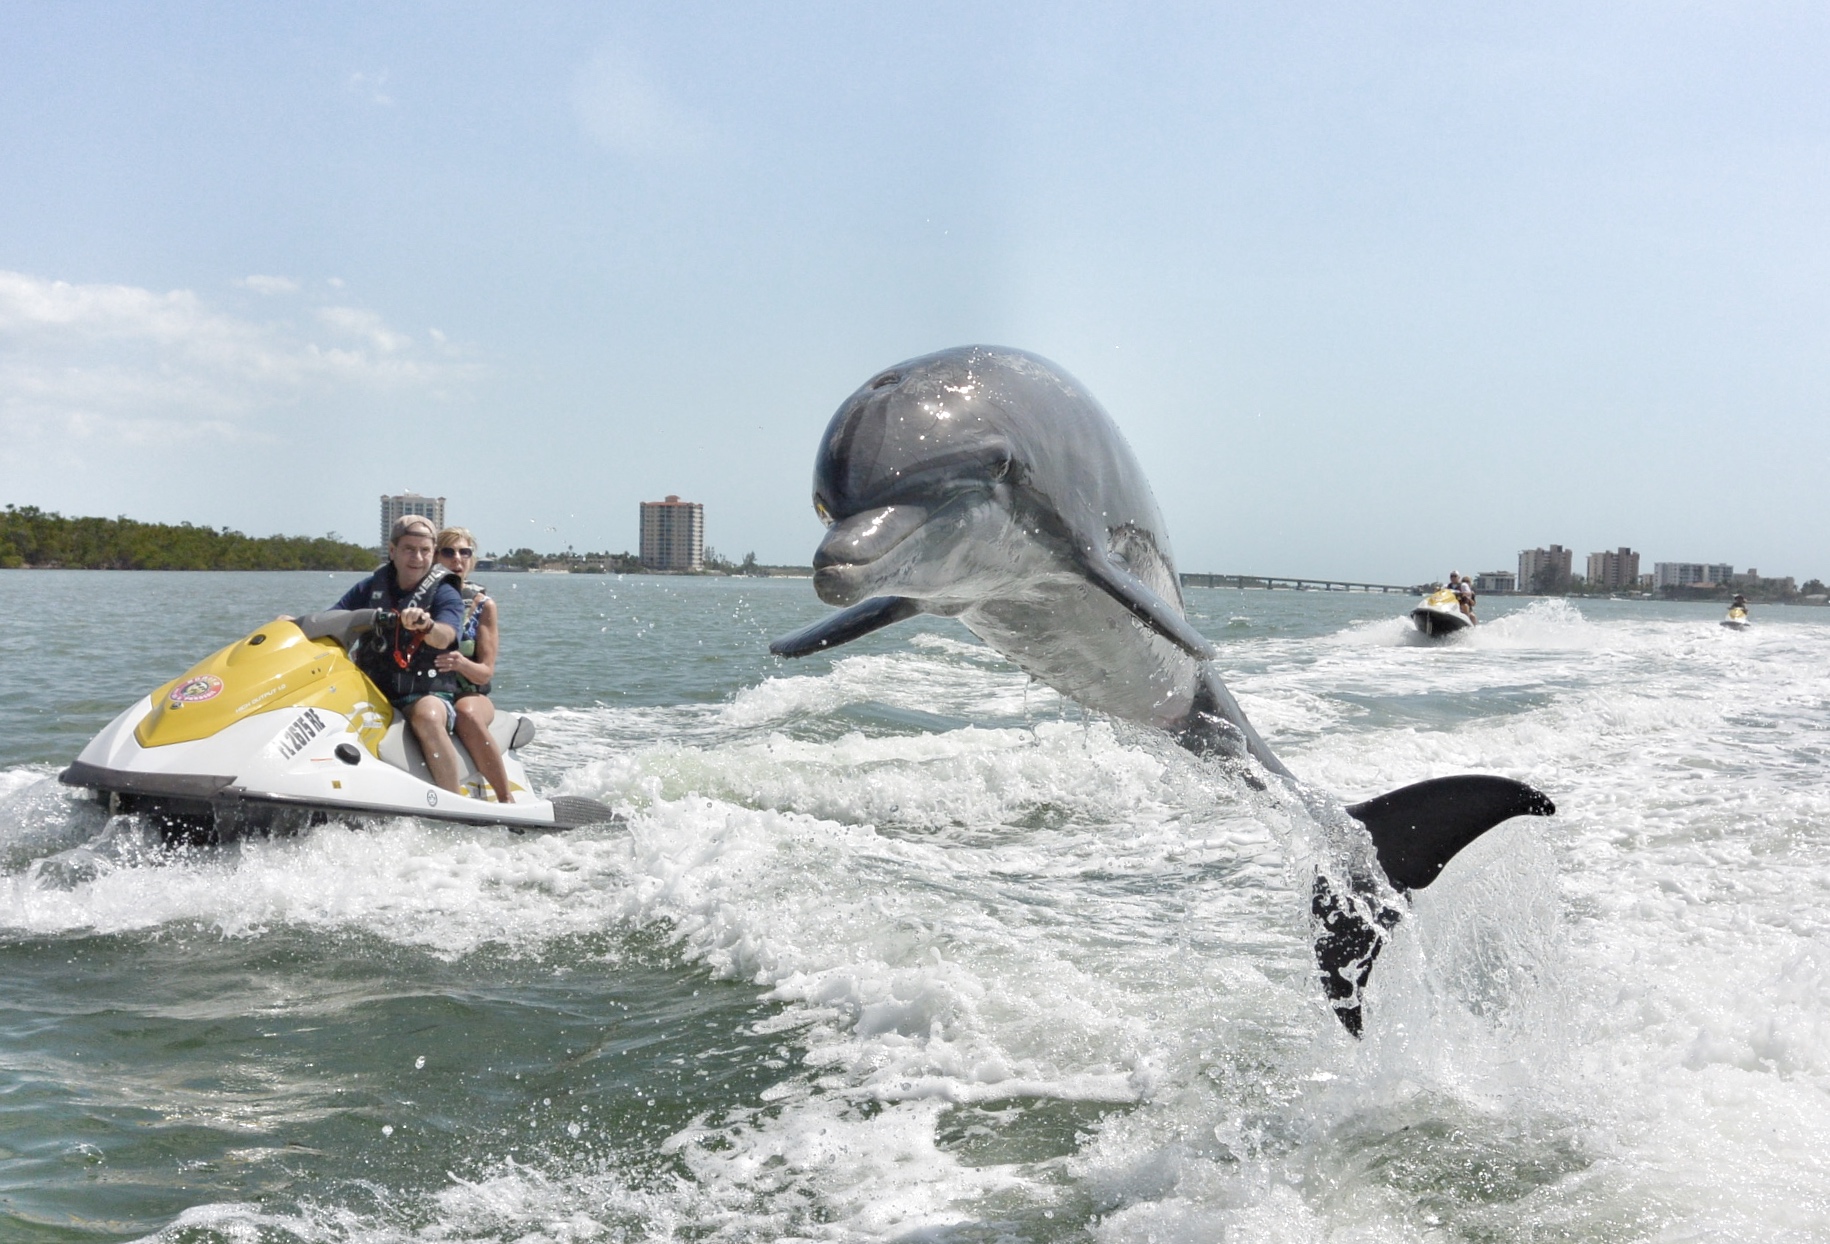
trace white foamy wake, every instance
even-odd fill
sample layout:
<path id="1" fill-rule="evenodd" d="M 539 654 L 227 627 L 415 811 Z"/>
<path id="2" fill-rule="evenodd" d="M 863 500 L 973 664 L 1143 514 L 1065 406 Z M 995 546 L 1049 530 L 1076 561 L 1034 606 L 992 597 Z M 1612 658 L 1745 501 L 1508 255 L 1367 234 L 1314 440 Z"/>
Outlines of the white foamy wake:
<path id="1" fill-rule="evenodd" d="M 1421 654 L 1401 649 L 1355 667 L 1356 684 L 1367 694 L 1449 696 L 1467 688 L 1517 687 L 1523 669 L 1551 691 L 1537 706 L 1440 727 L 1404 726 L 1311 740 L 1289 759 L 1299 772 L 1356 796 L 1445 772 L 1481 769 L 1518 775 L 1552 793 L 1561 807 L 1555 823 L 1510 825 L 1479 844 L 1418 902 L 1419 916 L 1375 975 L 1371 1004 L 1382 1016 L 1361 1057 L 1384 1059 L 1398 1045 L 1410 1047 L 1399 1067 L 1429 1053 L 1444 1020 L 1391 1022 L 1447 983 L 1479 1014 L 1481 991 L 1537 991 L 1538 1000 L 1518 1013 L 1545 1035 L 1524 1045 L 1519 1071 L 1544 1085 L 1539 1102 L 1575 1123 L 1591 1164 L 1519 1205 L 1547 1230 L 1604 1238 L 1638 1215 L 1690 1239 L 1811 1239 L 1830 1229 L 1825 1162 L 1830 1129 L 1819 1103 L 1830 1082 L 1830 997 L 1818 988 L 1830 955 L 1830 921 L 1819 896 L 1830 883 L 1830 789 L 1822 779 L 1830 717 L 1830 626 L 1768 626 L 1755 635 L 1733 635 L 1705 622 L 1633 621 L 1546 627 L 1544 617 L 1524 619 L 1504 647 Z M 1441 910 L 1481 871 L 1465 867 L 1497 852 L 1515 870 L 1529 841 L 1555 850 L 1533 879 L 1512 876 L 1480 897 L 1476 925 Z M 1492 980 L 1431 983 L 1405 959 L 1406 934 L 1439 942 L 1451 935 Z M 1487 955 L 1480 943 L 1510 926 L 1506 956 Z M 1327 660 L 1296 673 L 1302 686 L 1330 678 Z M 1520 906 L 1517 896 L 1534 889 L 1548 894 L 1537 906 Z"/>

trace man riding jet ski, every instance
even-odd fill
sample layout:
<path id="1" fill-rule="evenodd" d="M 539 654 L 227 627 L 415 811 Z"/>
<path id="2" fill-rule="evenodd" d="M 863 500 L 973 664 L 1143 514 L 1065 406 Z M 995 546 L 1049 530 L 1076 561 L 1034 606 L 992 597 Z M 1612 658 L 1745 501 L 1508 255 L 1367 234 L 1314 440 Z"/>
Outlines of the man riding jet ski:
<path id="1" fill-rule="evenodd" d="M 517 751 L 533 740 L 533 723 L 505 712 L 492 725 L 517 802 L 486 801 L 487 785 L 457 739 L 446 738 L 458 776 L 456 792 L 440 789 L 425 761 L 419 742 L 374 683 L 351 660 L 347 651 L 376 627 L 391 628 L 397 619 L 375 610 L 328 612 L 269 623 L 131 705 L 101 732 L 60 776 L 63 783 L 96 791 L 113 812 L 146 812 L 173 829 L 225 842 L 247 831 L 291 830 L 324 818 L 313 813 L 407 816 L 518 828 L 568 829 L 615 819 L 611 809 L 593 800 L 575 797 L 533 798 Z"/>
<path id="2" fill-rule="evenodd" d="M 341 610 L 368 608 L 381 611 L 392 623 L 377 626 L 349 653 L 357 665 L 387 697 L 392 707 L 405 716 L 435 781 L 443 790 L 458 790 L 456 768 L 449 737 L 456 725 L 456 677 L 437 668 L 436 657 L 455 643 L 465 607 L 455 581 L 444 567 L 434 564 L 436 532 L 429 518 L 413 513 L 396 520 L 391 530 L 388 562 L 344 593 L 333 608 Z M 507 801 L 508 792 L 497 791 L 498 800 Z"/>
<path id="3" fill-rule="evenodd" d="M 1748 616 L 1745 595 L 1736 593 L 1725 617 L 1721 622 L 1722 626 L 1738 630 L 1747 630 L 1752 624 Z"/>

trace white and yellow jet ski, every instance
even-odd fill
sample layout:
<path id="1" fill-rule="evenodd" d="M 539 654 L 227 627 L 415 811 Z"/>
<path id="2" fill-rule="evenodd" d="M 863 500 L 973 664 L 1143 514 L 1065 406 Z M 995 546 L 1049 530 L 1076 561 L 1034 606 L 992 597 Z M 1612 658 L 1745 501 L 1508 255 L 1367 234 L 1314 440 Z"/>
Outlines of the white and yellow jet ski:
<path id="1" fill-rule="evenodd" d="M 1747 630 L 1753 625 L 1744 606 L 1735 605 L 1729 608 L 1726 615 L 1721 621 L 1722 626 L 1737 630 Z"/>
<path id="2" fill-rule="evenodd" d="M 1424 634 L 1433 637 L 1451 635 L 1467 629 L 1471 624 L 1470 619 L 1461 611 L 1457 595 L 1452 590 L 1442 589 L 1429 594 L 1411 612 L 1410 616 L 1417 629 Z"/>
<path id="3" fill-rule="evenodd" d="M 492 724 L 515 802 L 498 803 L 458 739 L 450 738 L 459 762 L 461 792 L 445 791 L 433 783 L 414 733 L 348 655 L 353 639 L 376 624 L 379 610 L 321 612 L 295 621 L 276 620 L 213 655 L 125 710 L 87 745 L 59 780 L 92 791 L 114 812 L 146 812 L 166 830 L 223 842 L 245 833 L 295 830 L 334 815 L 406 816 L 543 831 L 616 820 L 610 808 L 588 798 L 535 798 L 516 752 L 533 740 L 533 722 L 514 714 L 499 713 Z"/>

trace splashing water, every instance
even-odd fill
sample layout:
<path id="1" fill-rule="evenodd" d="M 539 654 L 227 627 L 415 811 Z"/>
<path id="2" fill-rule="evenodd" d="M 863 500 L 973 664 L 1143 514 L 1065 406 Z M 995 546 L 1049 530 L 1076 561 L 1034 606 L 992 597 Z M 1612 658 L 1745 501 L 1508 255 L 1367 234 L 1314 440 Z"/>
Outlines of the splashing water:
<path id="1" fill-rule="evenodd" d="M 9 984 L 0 1036 L 0 1237 L 258 1241 L 977 1238 L 1137 1240 L 1807 1240 L 1829 1234 L 1830 1072 L 1830 615 L 1773 609 L 1745 636 L 1722 631 L 1708 607 L 1483 600 L 1481 629 L 1444 645 L 1412 645 L 1396 598 L 1194 590 L 1189 603 L 1246 710 L 1297 774 L 1349 801 L 1443 772 L 1505 772 L 1551 792 L 1561 815 L 1493 830 L 1422 893 L 1373 977 L 1365 1042 L 1341 1035 L 1313 983 L 1299 874 L 1303 817 L 1142 730 L 1082 717 L 947 623 L 924 620 L 797 666 L 767 658 L 765 640 L 820 614 L 805 582 L 540 577 L 501 591 L 505 650 L 497 703 L 537 721 L 528 767 L 540 786 L 622 805 L 629 826 L 527 838 L 401 819 L 178 853 L 55 785 L 55 770 L 125 702 L 266 617 L 320 605 L 342 587 L 320 575 L 180 576 L 0 572 L 19 644 L 0 687 L 0 950 Z M 102 616 L 104 603 L 130 641 L 37 620 Z"/>

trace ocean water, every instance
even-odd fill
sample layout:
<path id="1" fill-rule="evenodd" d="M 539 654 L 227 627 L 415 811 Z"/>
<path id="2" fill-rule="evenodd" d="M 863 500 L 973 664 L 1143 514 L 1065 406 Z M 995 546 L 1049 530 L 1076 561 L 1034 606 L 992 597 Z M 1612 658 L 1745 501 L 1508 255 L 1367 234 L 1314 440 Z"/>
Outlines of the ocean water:
<path id="1" fill-rule="evenodd" d="M 1721 629 L 1714 606 L 1485 600 L 1480 631 L 1434 647 L 1414 642 L 1400 597 L 1192 590 L 1189 604 L 1249 716 L 1299 776 L 1348 800 L 1455 771 L 1502 772 L 1550 792 L 1561 814 L 1493 830 L 1423 892 L 1372 977 L 1365 1041 L 1344 1036 L 1312 980 L 1305 915 L 1303 814 L 1285 798 L 1244 788 L 1150 732 L 1081 714 L 948 622 L 922 619 L 800 664 L 768 657 L 766 640 L 822 614 L 808 582 L 501 575 L 505 648 L 497 700 L 538 723 L 528 767 L 541 788 L 616 804 L 628 825 L 539 837 L 397 819 L 215 849 L 170 852 L 57 785 L 54 774 L 131 699 L 272 616 L 326 605 L 352 577 L 0 571 L 0 1232 L 0 1240 L 240 1244 L 689 1240 L 1492 1241 L 1808 1241 L 1830 1236 L 1830 610 L 1759 608 L 1751 633 Z"/>

